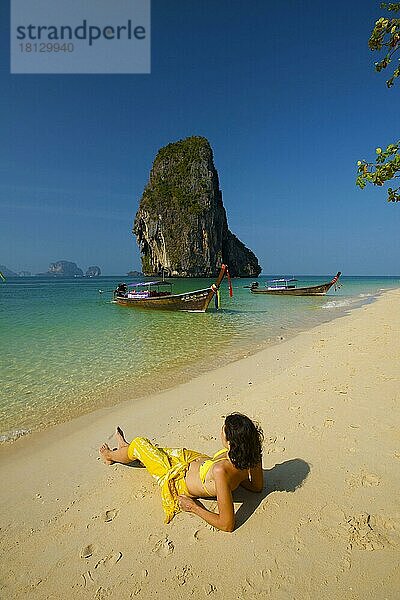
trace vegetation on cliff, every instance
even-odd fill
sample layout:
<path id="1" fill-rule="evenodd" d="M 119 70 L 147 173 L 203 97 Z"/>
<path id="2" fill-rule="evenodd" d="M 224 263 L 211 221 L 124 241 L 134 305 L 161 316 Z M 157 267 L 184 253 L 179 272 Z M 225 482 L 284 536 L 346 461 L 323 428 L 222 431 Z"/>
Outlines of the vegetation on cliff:
<path id="1" fill-rule="evenodd" d="M 144 191 L 141 203 L 142 207 L 150 210 L 159 209 L 164 206 L 170 209 L 184 211 L 194 215 L 201 214 L 203 208 L 202 197 L 209 189 L 209 181 L 205 173 L 198 172 L 195 180 L 192 178 L 194 167 L 198 161 L 212 153 L 209 143 L 204 137 L 193 136 L 184 140 L 169 144 L 158 151 L 154 164 L 149 182 Z"/>

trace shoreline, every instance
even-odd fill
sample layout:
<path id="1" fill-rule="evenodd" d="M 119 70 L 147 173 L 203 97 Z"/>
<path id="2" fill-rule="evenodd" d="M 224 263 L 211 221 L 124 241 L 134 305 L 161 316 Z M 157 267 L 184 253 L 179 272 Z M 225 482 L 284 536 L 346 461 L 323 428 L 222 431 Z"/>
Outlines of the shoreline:
<path id="1" fill-rule="evenodd" d="M 228 360 L 228 364 L 232 364 L 294 338 L 321 325 L 334 321 L 348 315 L 362 307 L 375 302 L 384 294 L 398 288 L 386 290 L 382 288 L 373 293 L 369 293 L 362 297 L 351 297 L 352 301 L 349 305 L 346 298 L 345 303 L 327 311 L 325 318 L 316 323 L 306 323 L 305 327 L 288 330 L 284 329 L 281 335 L 274 335 L 251 345 L 247 344 L 244 349 L 239 349 L 237 342 L 234 348 L 235 352 L 234 358 Z M 72 413 L 71 418 L 63 418 L 55 422 L 46 423 L 41 426 L 35 426 L 31 429 L 16 428 L 0 435 L 0 453 L 3 448 L 12 445 L 21 440 L 43 432 L 78 419 L 86 415 L 92 415 L 103 408 L 112 408 L 131 401 L 130 398 L 138 387 L 140 388 L 142 384 L 134 381 L 103 392 L 97 396 L 100 406 L 90 408 L 79 414 Z M 168 391 L 196 379 L 199 376 L 211 373 L 225 364 L 226 357 L 220 352 L 212 358 L 197 360 L 180 365 L 173 376 L 169 375 L 169 382 L 154 382 L 153 375 L 149 384 L 145 385 L 149 390 L 138 399 L 144 400 L 156 394 Z M 325 301 L 341 302 L 342 296 L 324 296 Z"/>
<path id="2" fill-rule="evenodd" d="M 382 597 L 395 600 L 399 585 L 400 516 L 398 511 L 400 443 L 399 433 L 399 375 L 400 289 L 384 292 L 377 300 L 265 349 L 165 391 L 110 407 L 106 407 L 0 447 L 0 475 L 4 484 L 1 494 L 2 578 L 1 591 L 10 597 L 53 598 L 155 598 L 160 596 L 184 598 L 269 597 L 278 600 L 318 597 L 360 600 Z M 238 526 L 233 535 L 215 531 L 195 516 L 181 513 L 168 525 L 164 525 L 158 487 L 144 470 L 114 465 L 106 468 L 97 458 L 99 444 L 110 440 L 116 424 L 121 425 L 128 438 L 143 434 L 166 446 L 186 446 L 209 453 L 218 449 L 218 435 L 222 416 L 236 410 L 260 421 L 266 435 L 263 464 L 266 486 L 261 496 L 239 491 L 234 495 Z M 212 509 L 217 504 L 210 499 L 203 504 Z"/>

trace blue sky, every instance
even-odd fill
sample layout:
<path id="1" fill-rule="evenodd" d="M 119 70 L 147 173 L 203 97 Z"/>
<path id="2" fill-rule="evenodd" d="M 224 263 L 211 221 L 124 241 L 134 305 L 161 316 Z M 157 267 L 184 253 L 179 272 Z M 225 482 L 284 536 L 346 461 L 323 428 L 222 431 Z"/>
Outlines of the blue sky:
<path id="1" fill-rule="evenodd" d="M 399 84 L 390 90 L 385 87 L 386 74 L 376 74 L 372 64 L 379 58 L 368 50 L 367 41 L 374 22 L 382 13 L 378 2 L 367 0 L 324 2 L 314 0 L 200 0 L 152 0 L 152 72 L 148 75 L 9 75 L 9 11 L 1 2 L 0 71 L 0 212 L 1 216 L 0 263 L 14 270 L 46 271 L 50 262 L 63 259 L 75 261 L 82 269 L 98 264 L 105 274 L 119 274 L 141 266 L 136 241 L 130 230 L 156 152 L 162 145 L 192 135 L 207 136 L 212 146 L 230 229 L 257 255 L 265 273 L 331 274 L 340 269 L 345 274 L 400 274 L 400 206 L 387 203 L 384 188 L 359 190 L 354 184 L 356 160 L 373 157 L 376 149 L 399 139 Z"/>

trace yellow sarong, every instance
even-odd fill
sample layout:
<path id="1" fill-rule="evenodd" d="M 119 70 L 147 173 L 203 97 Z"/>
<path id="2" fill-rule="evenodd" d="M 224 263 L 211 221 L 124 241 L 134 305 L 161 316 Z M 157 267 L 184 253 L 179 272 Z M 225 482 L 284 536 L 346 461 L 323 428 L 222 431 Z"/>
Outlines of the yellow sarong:
<path id="1" fill-rule="evenodd" d="M 162 502 L 162 506 L 166 516 L 165 521 L 168 524 L 172 519 L 180 510 L 178 496 L 183 494 L 189 496 L 185 480 L 185 476 L 190 463 L 199 457 L 204 455 L 198 452 L 184 448 L 160 448 L 151 443 L 147 438 L 137 437 L 130 444 L 128 450 L 128 457 L 132 460 L 137 459 L 145 466 L 148 471 L 156 480 L 161 489 Z"/>

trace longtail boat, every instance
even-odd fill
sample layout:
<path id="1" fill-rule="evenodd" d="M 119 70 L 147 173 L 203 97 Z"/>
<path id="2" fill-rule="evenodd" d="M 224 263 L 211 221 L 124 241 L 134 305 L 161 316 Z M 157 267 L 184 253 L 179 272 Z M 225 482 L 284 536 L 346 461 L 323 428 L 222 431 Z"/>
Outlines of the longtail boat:
<path id="1" fill-rule="evenodd" d="M 221 282 L 226 274 L 228 278 L 230 296 L 232 296 L 232 288 L 230 280 L 229 271 L 227 265 L 222 265 L 217 279 L 214 284 L 207 288 L 176 294 L 172 294 L 172 283 L 163 281 L 154 281 L 130 284 L 120 283 L 113 292 L 113 302 L 123 306 L 135 307 L 147 309 L 157 309 L 179 311 L 205 312 L 209 306 L 211 301 L 215 296 L 216 304 L 216 308 L 218 308 L 219 300 L 218 292 Z"/>
<path id="2" fill-rule="evenodd" d="M 335 288 L 341 274 L 340 270 L 329 282 L 317 286 L 303 287 L 296 288 L 295 279 L 279 279 L 268 281 L 264 288 L 260 288 L 258 282 L 253 282 L 250 287 L 251 293 L 256 294 L 288 295 L 305 296 L 321 296 L 326 294 L 333 285 Z"/>

